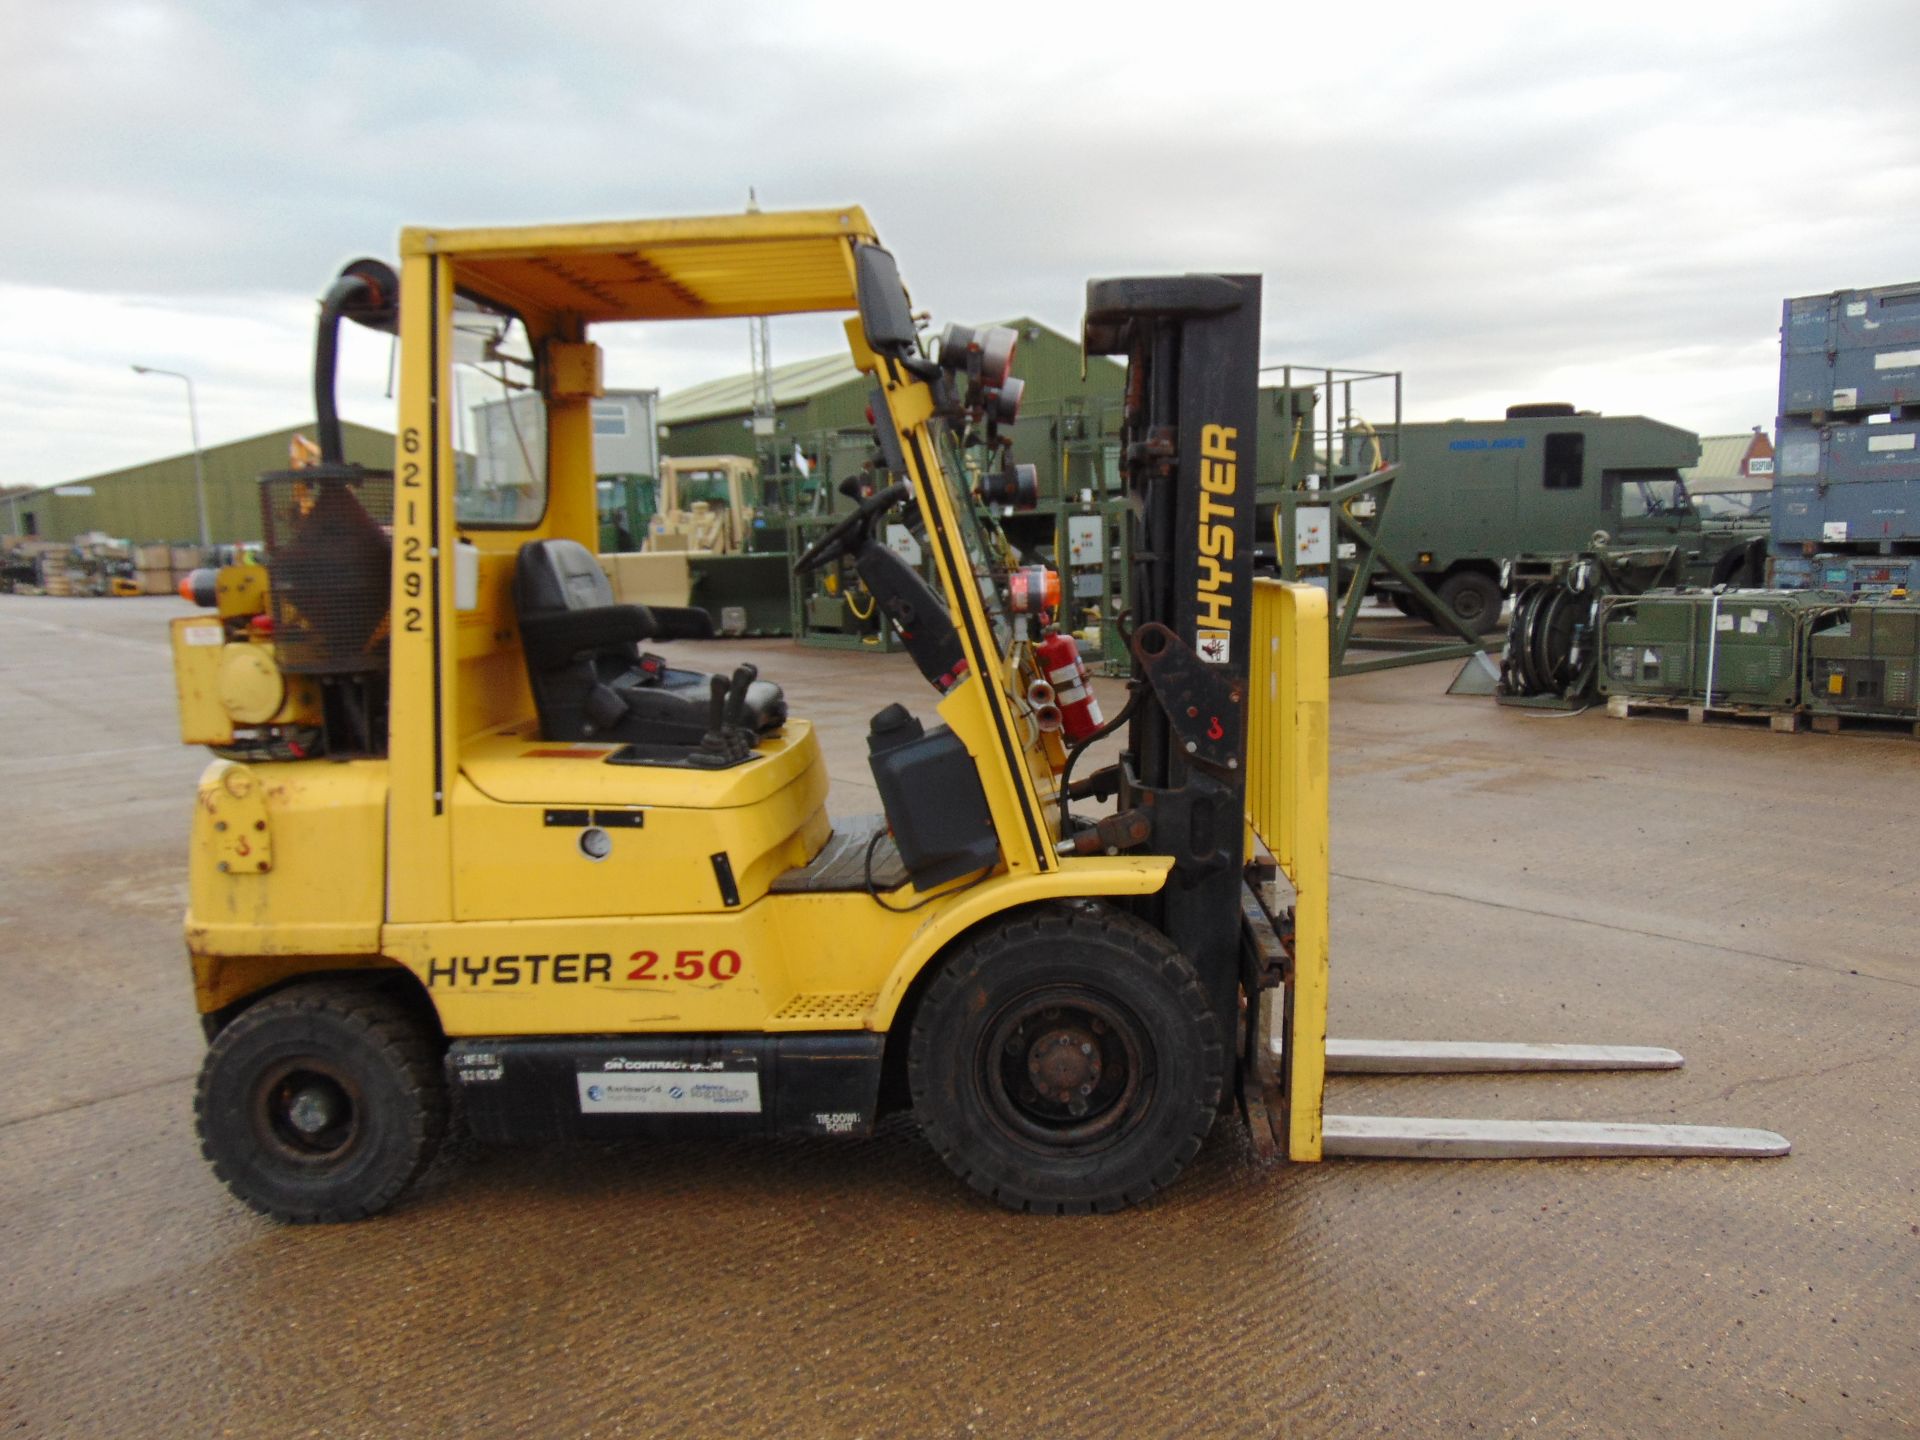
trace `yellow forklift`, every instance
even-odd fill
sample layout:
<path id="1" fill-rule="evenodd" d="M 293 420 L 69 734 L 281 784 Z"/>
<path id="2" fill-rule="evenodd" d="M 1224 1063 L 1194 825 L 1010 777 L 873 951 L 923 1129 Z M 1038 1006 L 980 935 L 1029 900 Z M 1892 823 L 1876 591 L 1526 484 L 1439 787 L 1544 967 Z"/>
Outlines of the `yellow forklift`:
<path id="1" fill-rule="evenodd" d="M 1207 275 L 1092 283 L 1084 340 L 1130 361 L 1125 473 L 1133 508 L 1132 677 L 1120 712 L 1072 739 L 1043 721 L 1042 649 L 975 501 L 1023 493 L 1015 470 L 969 478 L 959 456 L 971 444 L 1002 453 L 1019 404 L 1008 331 L 921 336 L 895 265 L 860 209 L 813 212 L 525 228 L 403 231 L 398 272 L 374 260 L 349 265 L 323 298 L 314 366 L 321 463 L 261 478 L 268 564 L 201 574 L 195 594 L 212 612 L 172 626 L 183 739 L 216 751 L 197 788 L 186 940 L 209 1047 L 195 1096 L 199 1135 L 213 1169 L 251 1207 L 291 1222 L 357 1219 L 389 1206 L 432 1158 L 455 1095 L 474 1135 L 498 1141 L 720 1133 L 867 1135 L 883 1110 L 909 1106 L 935 1151 L 972 1187 L 1015 1209 L 1067 1212 L 1121 1208 L 1171 1183 L 1236 1099 L 1262 1149 L 1302 1161 L 1333 1153 L 1784 1153 L 1777 1135 L 1674 1127 L 1475 1128 L 1492 1122 L 1345 1121 L 1322 1115 L 1325 1071 L 1676 1064 L 1669 1051 L 1327 1044 L 1327 635 L 1323 594 L 1251 575 L 1259 277 Z M 931 688 L 932 717 L 895 702 L 873 714 L 866 744 L 884 815 L 835 814 L 814 726 L 750 665 L 714 676 L 675 666 L 673 644 L 713 633 L 701 610 L 616 603 L 596 560 L 591 402 L 602 389 L 596 331 L 616 323 L 844 311 L 853 359 L 870 380 L 874 449 L 846 518 L 795 560 L 802 572 L 849 557 Z M 400 424 L 391 472 L 344 464 L 332 385 L 342 319 L 398 335 Z M 925 536 L 934 584 L 881 543 L 891 515 Z M 1093 768 L 1089 748 L 1118 735 L 1118 758 Z"/>

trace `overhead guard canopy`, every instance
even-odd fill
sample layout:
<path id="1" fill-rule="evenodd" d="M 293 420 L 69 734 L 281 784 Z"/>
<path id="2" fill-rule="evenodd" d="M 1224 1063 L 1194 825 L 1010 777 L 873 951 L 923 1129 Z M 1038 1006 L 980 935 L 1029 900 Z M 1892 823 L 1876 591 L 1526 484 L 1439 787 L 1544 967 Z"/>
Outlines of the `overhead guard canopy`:
<path id="1" fill-rule="evenodd" d="M 588 322 L 717 318 L 857 309 L 852 244 L 877 242 L 872 226 L 859 206 L 831 210 L 752 213 L 653 221 L 444 230 L 413 228 L 401 232 L 401 254 L 452 256 L 463 278 L 495 300 L 529 311 L 575 313 Z"/>

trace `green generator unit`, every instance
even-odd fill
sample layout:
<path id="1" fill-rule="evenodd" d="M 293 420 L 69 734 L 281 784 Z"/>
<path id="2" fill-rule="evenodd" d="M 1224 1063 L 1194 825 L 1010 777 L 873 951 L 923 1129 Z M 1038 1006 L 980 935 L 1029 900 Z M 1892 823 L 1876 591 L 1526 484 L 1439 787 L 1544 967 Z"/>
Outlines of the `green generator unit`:
<path id="1" fill-rule="evenodd" d="M 1714 709 L 1740 707 L 1789 711 L 1800 707 L 1805 616 L 1844 599 L 1833 592 L 1681 589 L 1603 598 L 1599 616 L 1599 694 Z"/>
<path id="2" fill-rule="evenodd" d="M 1812 714 L 1900 720 L 1920 724 L 1920 600 L 1878 599 L 1840 605 L 1808 617 L 1805 704 Z"/>

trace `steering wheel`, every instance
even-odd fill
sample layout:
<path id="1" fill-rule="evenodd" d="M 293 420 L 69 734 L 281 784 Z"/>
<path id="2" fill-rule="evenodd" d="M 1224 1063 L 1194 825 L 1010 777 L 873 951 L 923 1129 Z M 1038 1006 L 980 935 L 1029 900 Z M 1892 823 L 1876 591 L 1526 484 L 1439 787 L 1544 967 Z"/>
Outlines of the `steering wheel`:
<path id="1" fill-rule="evenodd" d="M 902 482 L 887 487 L 861 502 L 856 509 L 815 541 L 796 559 L 792 567 L 794 574 L 809 573 L 843 554 L 857 551 L 863 542 L 874 517 L 910 495 L 910 487 Z"/>

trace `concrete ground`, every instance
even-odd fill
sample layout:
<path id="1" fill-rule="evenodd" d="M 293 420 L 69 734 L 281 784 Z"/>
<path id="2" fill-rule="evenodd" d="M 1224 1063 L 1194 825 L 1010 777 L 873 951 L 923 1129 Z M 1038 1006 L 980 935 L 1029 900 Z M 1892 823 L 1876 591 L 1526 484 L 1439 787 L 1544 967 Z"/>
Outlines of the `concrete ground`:
<path id="1" fill-rule="evenodd" d="M 1920 970 L 1912 841 L 1920 743 L 1605 718 L 1545 719 L 1443 694 L 1451 665 L 1338 681 L 1333 714 L 1335 1033 L 1366 1036 L 1575 1039 L 1675 1045 L 1689 1056 L 1680 1074 L 1334 1082 L 1335 1110 L 1724 1122 L 1778 1129 L 1796 1144 L 1787 1160 L 1259 1164 L 1236 1125 L 1223 1123 L 1185 1177 L 1156 1203 L 1115 1217 L 1059 1221 L 1006 1215 L 954 1182 L 905 1121 L 870 1142 L 695 1143 L 502 1150 L 459 1143 L 396 1212 L 352 1228 L 284 1229 L 229 1199 L 196 1153 L 190 1085 L 201 1054 L 179 935 L 189 794 L 206 754 L 178 745 L 164 623 L 180 603 L 0 597 L 0 997 L 0 1434 L 60 1436 L 759 1435 L 1904 1435 L 1920 1429 Z M 873 806 L 859 743 L 866 715 L 890 697 L 932 707 L 905 661 L 762 645 L 682 648 L 757 659 L 827 731 L 843 811 Z"/>

